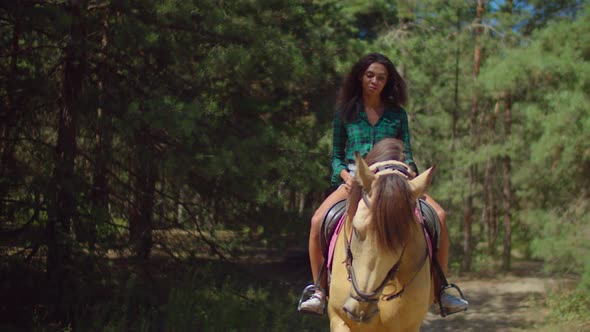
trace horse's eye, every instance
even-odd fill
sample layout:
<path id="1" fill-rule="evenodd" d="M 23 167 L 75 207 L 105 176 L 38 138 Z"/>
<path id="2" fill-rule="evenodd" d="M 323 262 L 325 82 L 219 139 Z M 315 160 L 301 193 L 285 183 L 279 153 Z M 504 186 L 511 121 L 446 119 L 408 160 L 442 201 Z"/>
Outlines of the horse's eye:
<path id="1" fill-rule="evenodd" d="M 365 237 L 364 229 L 362 225 L 361 228 L 352 226 L 354 227 L 352 229 L 353 236 L 357 238 L 358 240 L 363 241 Z"/>

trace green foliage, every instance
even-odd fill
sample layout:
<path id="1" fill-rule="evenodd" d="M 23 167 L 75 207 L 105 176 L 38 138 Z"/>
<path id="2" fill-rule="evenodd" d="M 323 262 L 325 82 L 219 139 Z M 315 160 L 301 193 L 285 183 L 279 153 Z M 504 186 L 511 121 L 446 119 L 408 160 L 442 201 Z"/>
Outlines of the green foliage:
<path id="1" fill-rule="evenodd" d="M 188 331 L 192 330 L 205 331 L 230 331 L 255 330 L 275 331 L 284 330 L 310 331 L 327 328 L 327 322 L 320 319 L 299 314 L 295 310 L 299 294 L 295 294 L 282 283 L 274 281 L 263 283 L 252 279 L 252 275 L 238 267 L 205 265 L 191 271 L 187 271 L 172 282 L 168 279 L 148 282 L 132 277 L 121 288 L 114 291 L 119 294 L 126 294 L 122 297 L 112 298 L 95 303 L 97 309 L 86 311 L 86 315 L 78 317 L 74 322 L 79 330 L 112 332 L 125 331 Z M 48 331 L 41 326 L 36 326 L 38 331 Z M 160 300 L 158 294 L 163 294 Z M 167 278 L 174 277 L 168 274 Z"/>
<path id="2" fill-rule="evenodd" d="M 308 218 L 328 191 L 331 127 L 337 83 L 355 60 L 372 50 L 388 55 L 408 82 L 410 98 L 408 106 L 415 158 L 421 170 L 435 163 L 439 166 L 431 193 L 445 208 L 452 241 L 451 267 L 458 270 L 462 256 L 463 216 L 466 198 L 473 198 L 474 267 L 483 269 L 498 257 L 487 257 L 482 213 L 493 211 L 498 247 L 502 238 L 504 159 L 510 157 L 510 179 L 514 193 L 512 202 L 513 248 L 546 261 L 548 270 L 580 273 L 582 291 L 590 288 L 590 265 L 587 256 L 590 149 L 590 21 L 587 3 L 573 0 L 487 3 L 481 21 L 476 18 L 476 3 L 456 0 L 394 3 L 390 1 L 198 0 L 141 1 L 91 2 L 87 9 L 74 2 L 8 2 L 0 7 L 0 117 L 0 231 L 25 257 L 30 251 L 42 256 L 53 239 L 46 229 L 65 200 L 55 196 L 55 187 L 73 193 L 72 228 L 65 227 L 73 262 L 85 262 L 73 275 L 92 282 L 82 269 L 102 271 L 92 260 L 129 249 L 130 222 L 145 221 L 149 230 L 183 228 L 202 234 L 200 240 L 225 253 L 241 254 L 253 244 L 266 249 L 283 250 L 291 246 L 305 247 Z M 98 309 L 83 295 L 73 303 L 73 317 L 94 317 L 88 329 L 126 330 L 129 324 L 146 331 L 168 326 L 174 331 L 194 328 L 233 330 L 244 324 L 275 330 L 290 328 L 311 329 L 311 322 L 289 315 L 297 296 L 284 288 L 270 289 L 251 283 L 244 287 L 236 278 L 218 281 L 205 268 L 161 297 L 152 295 L 144 278 L 129 279 L 115 292 L 120 296 Z M 75 114 L 74 145 L 67 152 L 75 156 L 73 176 L 61 177 L 56 145 L 63 147 L 58 120 L 66 110 Z M 243 239 L 214 237 L 219 229 L 239 231 Z M 192 248 L 172 248 L 171 256 L 193 256 Z M 478 78 L 474 73 L 474 48 L 482 50 Z M 95 277 L 102 286 L 115 277 L 106 272 Z M 510 130 L 505 127 L 507 97 L 511 102 Z M 167 244 L 154 235 L 152 249 Z M 77 68 L 66 76 L 66 63 Z M 70 75 L 79 78 L 73 90 Z M 578 306 L 562 310 L 577 312 Z"/>
<path id="3" fill-rule="evenodd" d="M 588 312 L 590 312 L 590 292 L 576 291 L 575 292 L 555 293 L 548 297 L 547 301 L 547 305 L 550 310 L 547 320 L 550 322 L 563 324 L 573 322 L 583 325 L 590 323 L 590 319 L 588 316 Z"/>
<path id="4" fill-rule="evenodd" d="M 297 299 L 296 294 L 289 293 L 285 294 L 269 287 L 251 286 L 244 286 L 243 281 L 235 280 L 241 276 L 237 274 L 228 276 L 222 281 L 215 281 L 219 285 L 213 288 L 204 286 L 214 281 L 207 276 L 199 274 L 180 282 L 170 293 L 167 305 L 162 310 L 166 318 L 166 329 L 177 331 L 196 329 L 202 331 L 217 331 L 221 330 L 234 331 L 249 329 L 274 331 L 283 330 L 301 330 L 310 329 L 309 320 L 304 317 L 298 317 L 294 309 Z"/>
<path id="5" fill-rule="evenodd" d="M 590 258 L 586 258 L 583 263 L 584 264 L 582 276 L 581 274 L 581 281 L 579 285 L 578 286 L 581 291 L 590 292 Z"/>
<path id="6" fill-rule="evenodd" d="M 271 326 L 267 326 L 267 315 L 263 314 L 266 303 L 270 302 L 266 291 L 251 288 L 234 290 L 235 285 L 225 282 L 218 288 L 201 289 L 190 285 L 203 285 L 203 279 L 192 279 L 190 283 L 184 284 L 182 288 L 172 290 L 168 303 L 164 311 L 167 316 L 168 329 L 180 331 L 194 329 L 205 331 L 227 330 L 231 331 L 243 328 L 263 328 L 272 330 Z"/>
<path id="7" fill-rule="evenodd" d="M 54 198 L 54 189 L 65 185 L 74 198 L 72 213 L 63 223 L 63 232 L 74 232 L 61 259 L 84 259 L 88 253 L 102 259 L 114 251 L 125 253 L 130 235 L 138 234 L 149 249 L 158 238 L 151 233 L 156 228 L 186 227 L 197 232 L 248 227 L 276 242 L 297 226 L 293 221 L 301 215 L 291 197 L 306 201 L 306 212 L 314 200 L 306 198 L 327 188 L 328 144 L 317 144 L 325 136 L 332 116 L 332 101 L 325 101 L 325 96 L 334 94 L 339 58 L 346 58 L 346 45 L 353 27 L 340 15 L 337 3 L 305 3 L 290 0 L 264 1 L 143 1 L 139 2 L 123 1 L 81 7 L 87 3 L 57 4 L 52 2 L 11 4 L 0 7 L 1 50 L 0 107 L 8 121 L 1 124 L 0 227 L 19 232 L 29 250 L 46 243 L 55 248 L 51 233 L 37 237 L 50 223 L 62 223 L 46 211 L 60 211 L 61 197 Z M 76 143 L 65 151 L 75 157 L 73 181 L 54 172 L 64 164 L 54 153 L 62 133 L 57 125 L 65 110 L 76 116 L 69 137 Z M 145 309 L 132 300 L 140 295 L 130 294 L 125 311 L 142 316 L 140 330 L 154 325 L 153 299 L 149 298 Z M 64 63 L 73 63 L 75 68 L 66 75 Z M 71 76 L 77 78 L 75 90 L 69 88 Z M 269 210 L 279 221 L 263 218 Z M 211 244 L 215 248 L 227 248 L 224 243 Z M 128 285 L 130 291 L 143 286 Z"/>
<path id="8" fill-rule="evenodd" d="M 575 20 L 558 20 L 535 32 L 525 45 L 506 50 L 500 57 L 492 58 L 482 73 L 485 91 L 494 96 L 509 92 L 523 101 L 515 105 L 521 125 L 515 128 L 520 140 L 513 136 L 513 146 L 517 147 L 512 155 L 518 160 L 518 167 L 513 177 L 523 209 L 518 215 L 524 222 L 533 239 L 531 249 L 534 256 L 545 259 L 547 268 L 554 271 L 574 271 L 578 273 L 586 273 L 585 253 L 589 250 L 586 239 L 588 235 L 588 180 L 587 171 L 589 163 L 588 152 L 590 148 L 588 142 L 590 127 L 587 120 L 590 116 L 587 106 L 590 100 L 588 93 L 589 56 L 587 43 L 575 37 L 576 34 L 587 35 L 590 30 L 590 22 L 585 15 Z"/>
<path id="9" fill-rule="evenodd" d="M 537 234 L 531 244 L 534 255 L 545 260 L 547 269 L 557 271 L 582 273 L 587 266 L 587 257 L 586 253 L 590 251 L 590 245 L 587 240 L 590 233 L 590 221 L 587 201 L 578 200 L 569 203 L 566 207 L 554 210 L 554 212 L 537 210 L 523 217 L 530 221 L 529 225 Z"/>

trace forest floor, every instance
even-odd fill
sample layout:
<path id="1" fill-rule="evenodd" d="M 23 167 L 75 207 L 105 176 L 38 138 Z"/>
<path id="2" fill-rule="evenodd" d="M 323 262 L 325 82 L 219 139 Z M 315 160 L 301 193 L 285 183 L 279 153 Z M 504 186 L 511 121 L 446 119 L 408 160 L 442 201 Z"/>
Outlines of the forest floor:
<path id="1" fill-rule="evenodd" d="M 576 284 L 574 279 L 562 278 L 558 279 L 549 276 L 543 272 L 543 263 L 530 261 L 515 261 L 512 265 L 512 270 L 508 273 L 475 273 L 449 276 L 449 282 L 459 285 L 470 305 L 468 311 L 451 315 L 443 318 L 436 314 L 429 312 L 425 318 L 420 332 L 441 331 L 470 331 L 485 332 L 516 331 L 590 331 L 590 324 L 574 324 L 570 326 L 552 325 L 546 321 L 548 311 L 546 304 L 546 298 L 552 293 L 570 289 Z M 277 278 L 284 278 L 296 285 L 309 278 L 307 269 L 300 264 L 305 260 L 300 257 L 300 261 L 275 265 L 271 264 L 251 273 L 271 273 Z M 251 265 L 250 269 L 258 269 Z M 322 318 L 327 321 L 327 317 Z"/>
<path id="2" fill-rule="evenodd" d="M 420 332 L 443 331 L 474 331 L 478 332 L 531 331 L 551 332 L 549 331 L 590 332 L 590 320 L 583 323 L 573 323 L 567 326 L 548 323 L 549 310 L 547 306 L 547 297 L 572 289 L 578 281 L 573 278 L 553 277 L 543 271 L 543 263 L 537 261 L 513 260 L 511 271 L 507 273 L 497 272 L 486 272 L 464 273 L 459 275 L 451 273 L 448 277 L 449 282 L 456 284 L 460 287 L 470 304 L 469 310 L 443 318 L 433 313 L 427 313 Z M 304 326 L 315 326 L 304 331 L 328 331 L 328 318 L 299 314 L 296 310 L 297 303 L 293 298 L 294 293 L 297 297 L 310 280 L 309 262 L 307 251 L 300 248 L 288 250 L 268 250 L 257 248 L 244 257 L 239 258 L 229 265 L 229 269 L 260 283 L 268 282 L 273 285 L 279 285 L 284 294 L 289 293 L 285 298 L 292 302 L 292 311 L 286 314 L 296 321 L 303 320 L 310 323 Z M 22 308 L 31 303 L 35 304 L 39 299 L 33 296 L 29 299 L 21 294 L 33 293 L 36 285 L 31 277 L 29 282 L 16 283 L 21 286 L 10 291 Z M 166 275 L 178 267 L 164 251 L 155 250 L 153 258 L 155 269 Z M 2 320 L 10 314 L 13 320 L 20 312 L 24 323 L 29 316 L 17 310 L 8 310 L 10 303 L 4 303 L 0 308 L 0 330 L 2 330 Z M 203 258 L 202 264 L 210 260 L 210 258 Z"/>
<path id="3" fill-rule="evenodd" d="M 444 318 L 429 312 L 424 321 L 421 331 L 475 331 L 479 332 L 496 331 L 564 331 L 564 326 L 557 327 L 547 324 L 545 319 L 548 312 L 545 302 L 549 293 L 572 288 L 574 281 L 569 279 L 556 279 L 545 275 L 542 271 L 542 262 L 519 261 L 514 264 L 511 272 L 491 276 L 471 275 L 453 278 L 451 282 L 458 284 L 471 305 L 468 311 L 452 315 Z M 572 331 L 590 331 L 590 326 L 579 326 Z"/>

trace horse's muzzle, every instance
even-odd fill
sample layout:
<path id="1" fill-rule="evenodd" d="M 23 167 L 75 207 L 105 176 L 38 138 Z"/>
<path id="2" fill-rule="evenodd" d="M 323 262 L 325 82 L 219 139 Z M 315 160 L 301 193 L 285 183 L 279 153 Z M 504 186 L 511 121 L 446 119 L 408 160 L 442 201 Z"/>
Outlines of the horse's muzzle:
<path id="1" fill-rule="evenodd" d="M 352 298 L 348 298 L 343 306 L 343 311 L 347 314 L 348 318 L 356 322 L 363 323 L 368 323 L 379 311 L 377 303 L 373 302 L 360 302 Z"/>

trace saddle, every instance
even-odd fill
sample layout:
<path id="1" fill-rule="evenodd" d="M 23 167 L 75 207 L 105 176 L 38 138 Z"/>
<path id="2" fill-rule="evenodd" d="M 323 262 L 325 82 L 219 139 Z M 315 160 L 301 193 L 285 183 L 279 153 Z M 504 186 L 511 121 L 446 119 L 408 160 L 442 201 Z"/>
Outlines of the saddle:
<path id="1" fill-rule="evenodd" d="M 421 213 L 423 218 L 426 230 L 432 242 L 433 250 L 433 255 L 435 255 L 438 250 L 439 246 L 439 239 L 441 230 L 441 226 L 439 217 L 434 208 L 424 200 L 425 199 L 420 198 L 418 208 Z"/>
<path id="2" fill-rule="evenodd" d="M 341 200 L 333 205 L 326 214 L 321 224 L 320 239 L 320 246 L 325 262 L 329 261 L 330 246 L 331 240 L 340 221 L 346 210 L 346 200 Z M 439 236 L 441 228 L 439 219 L 434 208 L 423 199 L 419 199 L 419 210 L 424 218 L 426 230 L 428 233 L 432 241 L 433 251 L 433 255 L 435 255 L 439 245 Z"/>
<path id="3" fill-rule="evenodd" d="M 346 210 L 346 200 L 341 200 L 333 205 L 328 211 L 325 216 L 321 224 L 320 237 L 320 248 L 322 252 L 325 262 L 329 261 L 328 260 L 329 254 L 329 248 L 332 237 L 338 225 L 338 221 L 342 218 Z"/>

